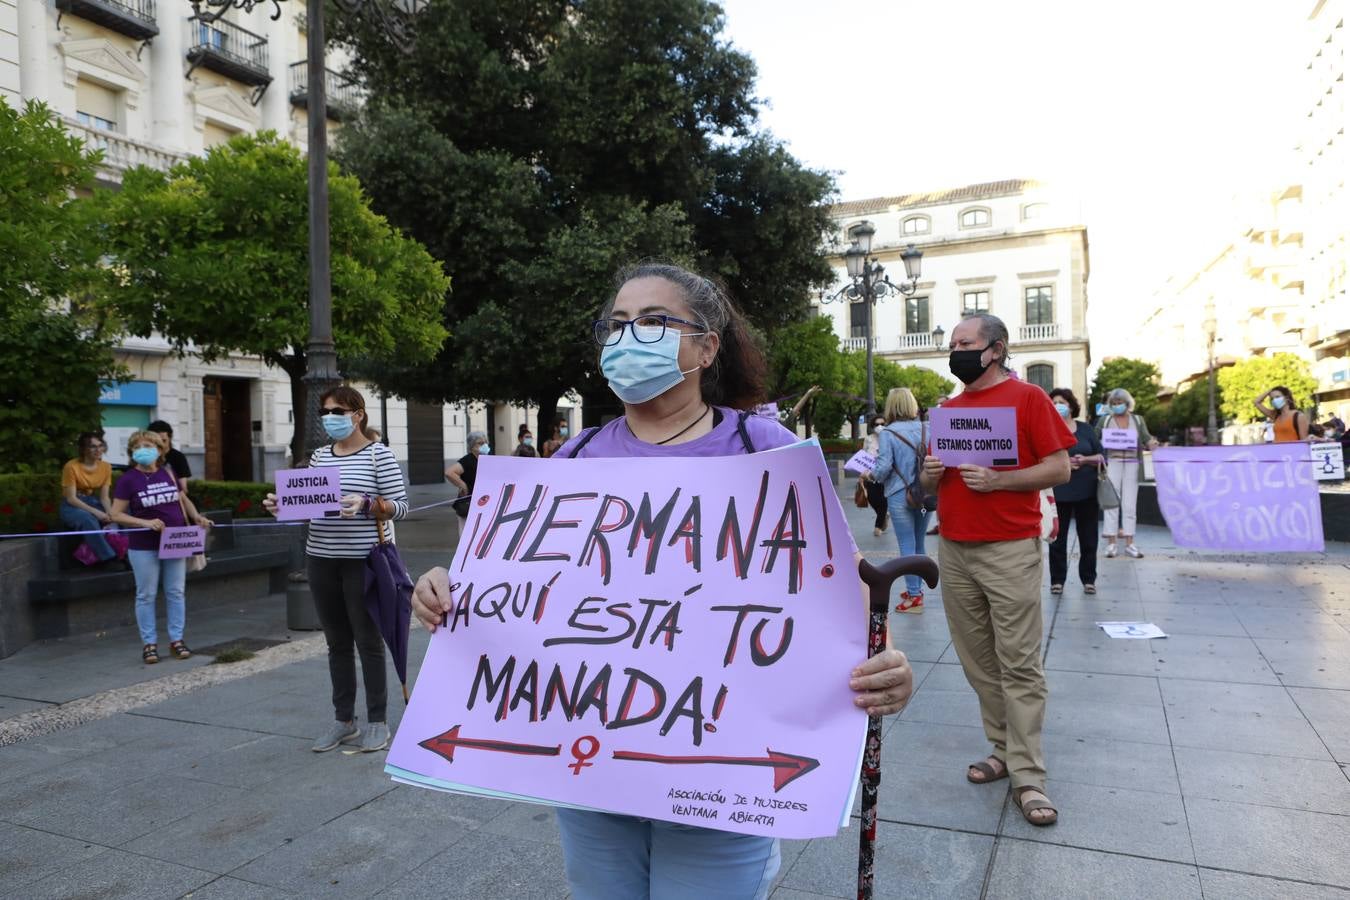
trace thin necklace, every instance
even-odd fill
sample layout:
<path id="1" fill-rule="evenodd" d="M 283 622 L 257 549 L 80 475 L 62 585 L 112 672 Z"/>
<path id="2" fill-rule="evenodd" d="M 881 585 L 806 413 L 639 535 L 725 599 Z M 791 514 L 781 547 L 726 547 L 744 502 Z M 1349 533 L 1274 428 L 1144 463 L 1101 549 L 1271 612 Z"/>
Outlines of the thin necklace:
<path id="1" fill-rule="evenodd" d="M 653 443 L 658 446 L 665 445 L 686 433 L 705 418 L 711 409 L 711 407 L 705 403 L 705 409 L 698 417 L 678 432 L 663 440 Z M 625 424 L 632 435 L 639 440 L 629 424 L 625 417 Z"/>

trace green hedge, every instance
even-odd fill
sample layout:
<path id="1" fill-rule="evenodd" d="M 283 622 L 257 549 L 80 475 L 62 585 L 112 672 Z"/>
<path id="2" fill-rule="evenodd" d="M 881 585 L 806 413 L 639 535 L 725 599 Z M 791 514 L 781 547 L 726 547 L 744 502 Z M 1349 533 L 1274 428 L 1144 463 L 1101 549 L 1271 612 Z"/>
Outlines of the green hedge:
<path id="1" fill-rule="evenodd" d="M 863 440 L 835 439 L 824 439 L 820 441 L 823 453 L 828 454 L 842 454 L 851 455 L 862 448 L 863 444 Z"/>
<path id="2" fill-rule="evenodd" d="M 60 474 L 2 474 L 0 478 L 0 534 L 9 534 L 65 530 L 58 513 L 61 497 Z M 274 488 L 271 484 L 261 483 L 194 480 L 190 482 L 189 495 L 200 509 L 230 509 L 236 518 L 259 518 L 267 515 L 261 504 L 265 494 Z M 114 483 L 119 473 L 114 472 Z"/>

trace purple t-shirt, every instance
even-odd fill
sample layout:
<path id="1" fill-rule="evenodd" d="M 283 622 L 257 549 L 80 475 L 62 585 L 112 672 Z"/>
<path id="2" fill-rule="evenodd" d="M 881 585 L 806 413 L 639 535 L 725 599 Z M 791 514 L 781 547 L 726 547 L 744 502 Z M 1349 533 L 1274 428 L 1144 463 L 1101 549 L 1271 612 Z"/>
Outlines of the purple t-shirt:
<path id="1" fill-rule="evenodd" d="M 128 501 L 128 515 L 142 519 L 160 519 L 167 526 L 175 527 L 186 525 L 179 501 L 179 492 L 175 480 L 166 468 L 161 467 L 153 473 L 147 474 L 136 468 L 129 469 L 120 476 L 116 483 L 113 493 L 113 498 Z M 128 534 L 129 549 L 157 551 L 159 547 L 160 534 L 152 531 L 134 531 Z"/>
<path id="2" fill-rule="evenodd" d="M 719 406 L 714 408 L 721 418 L 710 432 L 692 441 L 670 445 L 657 445 L 644 442 L 634 437 L 623 416 L 608 423 L 581 448 L 578 458 L 640 457 L 708 457 L 740 455 L 747 451 L 737 429 L 739 410 Z M 799 438 L 776 421 L 760 416 L 746 416 L 745 427 L 756 452 L 781 447 L 797 442 Z M 588 432 L 584 431 L 568 441 L 554 454 L 555 458 L 570 458 L 572 449 Z"/>

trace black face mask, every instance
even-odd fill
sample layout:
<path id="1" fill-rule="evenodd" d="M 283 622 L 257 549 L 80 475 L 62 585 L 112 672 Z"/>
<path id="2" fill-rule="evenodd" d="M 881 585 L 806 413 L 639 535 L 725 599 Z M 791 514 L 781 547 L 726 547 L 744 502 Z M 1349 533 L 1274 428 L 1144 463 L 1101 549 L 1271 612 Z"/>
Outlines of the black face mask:
<path id="1" fill-rule="evenodd" d="M 980 378 L 993 363 L 982 364 L 979 357 L 992 346 L 992 342 L 984 348 L 968 350 L 951 350 L 949 358 L 949 369 L 964 385 L 969 385 Z"/>

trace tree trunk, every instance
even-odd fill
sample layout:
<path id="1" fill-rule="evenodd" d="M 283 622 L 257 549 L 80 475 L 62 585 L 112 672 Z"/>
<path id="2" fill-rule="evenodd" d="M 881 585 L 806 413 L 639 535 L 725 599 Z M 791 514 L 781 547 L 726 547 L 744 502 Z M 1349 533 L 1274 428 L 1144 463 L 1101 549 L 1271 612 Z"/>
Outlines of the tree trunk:
<path id="1" fill-rule="evenodd" d="M 536 447 L 541 447 L 553 437 L 554 428 L 557 423 L 557 407 L 561 392 L 554 390 L 540 397 L 535 434 L 536 438 Z"/>
<path id="2" fill-rule="evenodd" d="M 307 459 L 302 458 L 306 421 L 306 393 L 303 378 L 306 366 L 303 352 L 298 352 L 288 356 L 276 356 L 266 360 L 282 369 L 289 376 L 293 419 L 293 433 L 289 448 L 293 468 L 305 465 Z"/>

